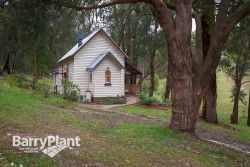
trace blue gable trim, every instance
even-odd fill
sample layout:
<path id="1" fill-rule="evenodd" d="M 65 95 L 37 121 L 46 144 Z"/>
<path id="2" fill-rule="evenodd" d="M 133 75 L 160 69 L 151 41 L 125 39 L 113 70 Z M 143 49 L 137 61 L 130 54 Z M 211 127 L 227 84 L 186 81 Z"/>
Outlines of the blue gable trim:
<path id="1" fill-rule="evenodd" d="M 121 66 L 122 66 L 123 69 L 124 67 L 117 59 L 110 51 L 108 52 L 106 52 L 101 54 L 93 61 L 91 63 L 87 68 L 87 70 L 93 71 L 106 57 L 110 56 Z"/>

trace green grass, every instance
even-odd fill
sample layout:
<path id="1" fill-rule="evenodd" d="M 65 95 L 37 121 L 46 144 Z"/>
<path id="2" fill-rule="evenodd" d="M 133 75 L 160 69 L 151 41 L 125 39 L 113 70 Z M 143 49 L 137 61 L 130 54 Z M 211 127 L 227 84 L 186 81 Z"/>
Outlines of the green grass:
<path id="1" fill-rule="evenodd" d="M 171 115 L 171 111 L 169 110 L 165 110 L 150 108 L 145 106 L 145 107 L 138 105 L 131 105 L 127 106 L 114 108 L 117 109 L 119 111 L 131 113 L 135 114 L 142 115 L 150 116 L 156 118 L 160 120 L 167 120 Z"/>
<path id="2" fill-rule="evenodd" d="M 91 114 L 92 110 L 81 107 L 77 104 L 72 102 L 68 102 L 57 96 L 51 95 L 45 98 L 43 95 L 28 89 L 23 89 L 8 85 L 4 80 L 0 80 L 0 127 L 5 127 L 0 129 L 0 158 L 5 157 L 0 160 L 0 166 L 9 166 L 11 162 L 28 166 L 79 166 L 85 164 L 89 165 L 97 163 L 109 166 L 181 166 L 188 164 L 192 166 L 211 166 L 215 167 L 228 166 L 235 166 L 239 165 L 238 161 L 247 159 L 246 155 L 211 145 L 191 135 L 178 133 L 174 132 L 165 126 L 144 125 L 135 121 L 131 123 L 128 119 L 112 113 L 106 114 Z M 81 147 L 72 150 L 66 149 L 53 159 L 43 154 L 29 154 L 23 153 L 13 148 L 10 141 L 6 137 L 6 133 L 29 135 L 42 137 L 52 133 L 53 134 L 72 137 L 79 135 L 81 139 Z M 132 105 L 118 108 L 120 111 L 155 117 L 160 121 L 169 121 L 171 115 L 170 111 L 148 108 L 143 108 L 142 106 Z M 87 114 L 83 114 L 78 111 L 87 110 Z M 241 163 L 239 164 L 245 166 L 250 165 Z M 193 151 L 198 149 L 199 153 Z M 247 134 L 245 134 L 244 138 L 247 138 Z M 103 111 L 94 111 L 101 113 Z"/>

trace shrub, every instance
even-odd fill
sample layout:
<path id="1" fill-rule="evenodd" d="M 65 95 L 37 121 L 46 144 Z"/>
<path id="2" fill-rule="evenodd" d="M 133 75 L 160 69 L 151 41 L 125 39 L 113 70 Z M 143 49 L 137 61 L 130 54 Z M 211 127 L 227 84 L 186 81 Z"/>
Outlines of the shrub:
<path id="1" fill-rule="evenodd" d="M 37 89 L 36 90 L 41 93 L 44 97 L 48 97 L 50 93 L 50 89 L 49 85 L 48 85 L 44 83 L 38 83 L 37 85 Z"/>
<path id="2" fill-rule="evenodd" d="M 126 98 L 124 97 L 114 97 L 110 98 L 104 98 L 103 103 L 104 104 L 108 105 L 119 104 L 125 104 L 126 102 Z"/>
<path id="3" fill-rule="evenodd" d="M 143 94 L 148 94 L 150 87 L 150 81 L 148 78 L 146 81 L 145 79 L 142 83 L 142 90 Z M 157 90 L 160 84 L 160 79 L 158 75 L 156 73 L 155 77 L 154 82 L 155 80 L 155 84 L 154 91 L 156 91 Z"/>
<path id="4" fill-rule="evenodd" d="M 172 103 L 171 99 L 164 99 L 164 103 L 168 105 L 171 105 Z"/>
<path id="5" fill-rule="evenodd" d="M 63 92 L 63 94 L 64 98 L 72 101 L 77 101 L 79 98 L 80 91 L 79 87 L 72 82 L 67 78 L 63 78 L 61 82 L 62 82 Z"/>
<path id="6" fill-rule="evenodd" d="M 147 105 L 150 105 L 154 103 L 159 103 L 159 101 L 154 97 L 148 97 L 148 96 L 144 94 L 140 94 L 139 99 L 140 99 L 140 103 Z"/>
<path id="7" fill-rule="evenodd" d="M 155 86 L 154 88 L 155 92 L 158 88 L 160 83 L 160 79 L 159 75 L 155 74 L 155 80 L 154 78 L 155 83 L 154 87 Z"/>

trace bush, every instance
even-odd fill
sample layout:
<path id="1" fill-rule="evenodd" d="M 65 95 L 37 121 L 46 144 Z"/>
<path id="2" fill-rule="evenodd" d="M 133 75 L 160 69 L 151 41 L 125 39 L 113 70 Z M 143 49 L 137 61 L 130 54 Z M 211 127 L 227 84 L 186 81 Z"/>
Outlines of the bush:
<path id="1" fill-rule="evenodd" d="M 140 101 L 140 103 L 147 105 L 150 105 L 154 103 L 159 103 L 159 101 L 154 97 L 148 97 L 147 95 L 143 94 L 142 93 L 139 97 Z"/>
<path id="2" fill-rule="evenodd" d="M 38 83 L 37 85 L 37 89 L 36 90 L 41 93 L 44 97 L 48 97 L 50 93 L 50 88 L 47 84 L 43 83 Z"/>
<path id="3" fill-rule="evenodd" d="M 80 93 L 80 91 L 79 87 L 72 82 L 67 78 L 63 78 L 62 80 L 63 94 L 64 98 L 72 101 L 78 101 Z"/>
<path id="4" fill-rule="evenodd" d="M 172 103 L 171 99 L 164 99 L 164 103 L 168 105 L 171 105 Z"/>
<path id="5" fill-rule="evenodd" d="M 120 104 L 125 104 L 126 102 L 126 98 L 124 97 L 114 97 L 110 98 L 104 98 L 103 102 L 102 103 L 107 105 Z"/>
<path id="6" fill-rule="evenodd" d="M 32 86 L 32 82 L 30 80 L 26 79 L 24 75 L 20 75 L 17 74 L 13 75 L 7 75 L 5 78 L 6 82 L 11 86 L 14 86 L 22 88 L 31 88 Z"/>
<path id="7" fill-rule="evenodd" d="M 146 81 L 145 79 L 142 83 L 142 90 L 143 94 L 148 94 L 150 87 L 150 81 L 148 78 Z M 154 90 L 155 92 L 158 88 L 160 84 L 160 79 L 158 75 L 156 73 L 155 76 L 155 80 L 154 78 L 155 84 Z"/>

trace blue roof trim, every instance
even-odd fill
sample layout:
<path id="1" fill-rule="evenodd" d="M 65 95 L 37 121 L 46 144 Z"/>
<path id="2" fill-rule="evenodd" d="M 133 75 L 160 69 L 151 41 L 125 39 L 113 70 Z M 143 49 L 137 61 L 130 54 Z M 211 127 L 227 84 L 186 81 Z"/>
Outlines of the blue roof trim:
<path id="1" fill-rule="evenodd" d="M 116 62 L 124 68 L 124 67 L 113 54 L 109 51 L 110 52 L 106 52 L 101 54 L 93 61 L 91 63 L 87 68 L 87 70 L 93 71 L 106 57 L 111 56 L 115 61 L 116 59 Z"/>

